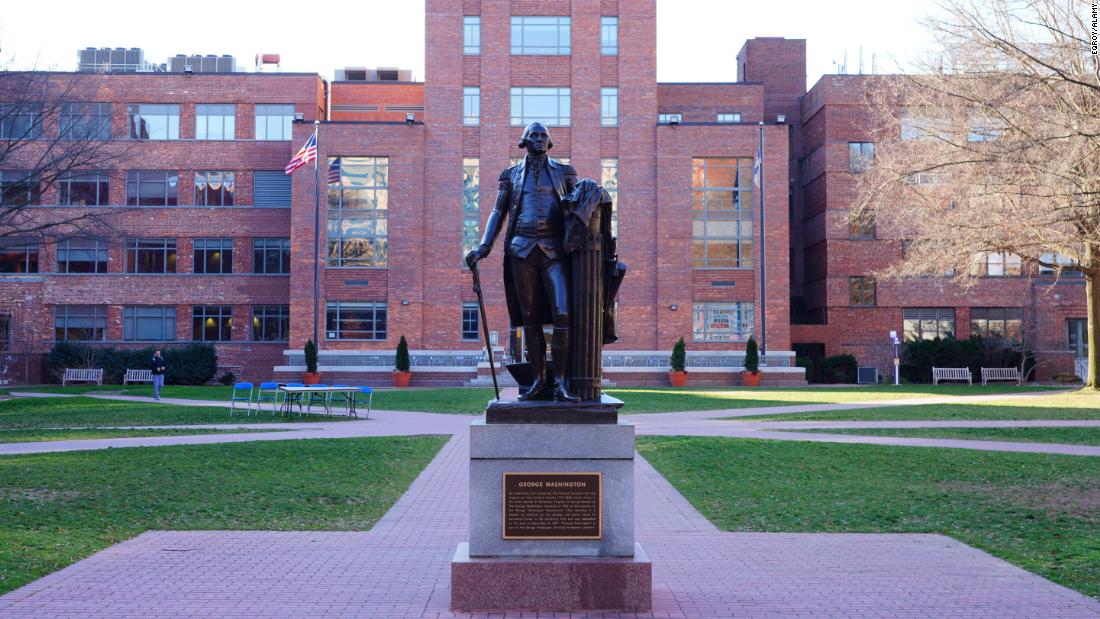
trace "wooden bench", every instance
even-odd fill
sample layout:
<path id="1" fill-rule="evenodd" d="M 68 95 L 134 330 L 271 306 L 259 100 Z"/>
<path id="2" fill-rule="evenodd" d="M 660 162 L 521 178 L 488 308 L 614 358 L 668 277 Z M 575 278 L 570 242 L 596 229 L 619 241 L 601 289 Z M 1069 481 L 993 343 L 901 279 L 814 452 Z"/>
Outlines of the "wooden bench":
<path id="1" fill-rule="evenodd" d="M 71 382 L 90 382 L 98 385 L 102 385 L 103 369 L 89 369 L 85 368 L 81 369 L 70 368 L 66 368 L 62 378 L 62 385 L 64 386 Z"/>
<path id="2" fill-rule="evenodd" d="M 123 383 L 124 385 L 132 383 L 152 383 L 153 380 L 151 370 L 145 369 L 127 369 L 124 378 Z"/>
<path id="3" fill-rule="evenodd" d="M 1004 380 L 1005 381 L 1016 381 L 1018 386 L 1022 384 L 1022 377 L 1019 369 L 1014 367 L 1004 368 L 989 368 L 981 367 L 982 383 L 984 386 L 990 381 Z"/>
<path id="4" fill-rule="evenodd" d="M 972 375 L 969 368 L 939 368 L 933 367 L 933 384 L 937 384 L 941 381 L 949 380 L 960 381 L 965 381 L 972 386 Z"/>

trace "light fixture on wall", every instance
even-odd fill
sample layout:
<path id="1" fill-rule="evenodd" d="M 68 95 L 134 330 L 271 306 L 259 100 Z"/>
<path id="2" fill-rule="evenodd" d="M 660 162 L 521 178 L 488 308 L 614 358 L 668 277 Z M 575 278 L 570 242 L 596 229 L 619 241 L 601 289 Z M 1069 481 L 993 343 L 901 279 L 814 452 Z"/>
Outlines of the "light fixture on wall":
<path id="1" fill-rule="evenodd" d="M 670 304 L 669 306 L 669 310 L 672 311 L 677 311 L 678 309 L 678 305 L 676 304 Z"/>
<path id="2" fill-rule="evenodd" d="M 407 299 L 402 299 L 401 301 L 401 305 L 406 306 L 410 305 L 409 304 L 409 300 Z"/>
<path id="3" fill-rule="evenodd" d="M 777 114 L 777 123 L 779 124 L 783 124 L 786 122 L 786 118 L 785 114 Z"/>
<path id="4" fill-rule="evenodd" d="M 407 112 L 405 118 L 405 122 L 410 125 L 411 125 L 415 122 L 415 117 L 414 113 L 410 112 Z"/>

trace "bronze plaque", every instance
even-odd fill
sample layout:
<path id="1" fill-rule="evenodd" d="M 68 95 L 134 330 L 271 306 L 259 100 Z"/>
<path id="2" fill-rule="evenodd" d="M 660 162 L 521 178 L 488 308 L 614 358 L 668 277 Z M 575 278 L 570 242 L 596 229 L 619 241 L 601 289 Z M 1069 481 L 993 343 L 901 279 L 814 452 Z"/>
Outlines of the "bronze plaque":
<path id="1" fill-rule="evenodd" d="M 503 473 L 503 539 L 602 539 L 601 492 L 602 478 L 600 473 Z"/>

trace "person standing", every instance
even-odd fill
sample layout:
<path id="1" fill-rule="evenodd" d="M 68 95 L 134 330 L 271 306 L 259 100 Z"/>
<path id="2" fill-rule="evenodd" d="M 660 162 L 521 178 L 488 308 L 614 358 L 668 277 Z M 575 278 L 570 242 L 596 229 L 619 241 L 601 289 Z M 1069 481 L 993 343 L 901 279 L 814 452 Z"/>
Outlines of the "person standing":
<path id="1" fill-rule="evenodd" d="M 159 401 L 159 393 L 164 384 L 164 376 L 166 369 L 166 364 L 159 349 L 154 352 L 151 364 L 151 369 L 154 400 Z"/>

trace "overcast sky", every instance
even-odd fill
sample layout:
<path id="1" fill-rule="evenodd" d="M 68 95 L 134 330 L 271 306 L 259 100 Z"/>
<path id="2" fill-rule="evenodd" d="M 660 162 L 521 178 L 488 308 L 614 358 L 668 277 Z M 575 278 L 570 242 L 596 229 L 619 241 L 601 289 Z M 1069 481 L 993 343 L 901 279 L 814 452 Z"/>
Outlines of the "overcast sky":
<path id="1" fill-rule="evenodd" d="M 182 3 L 95 2 L 66 0 L 32 2 L 8 0 L 0 12 L 0 62 L 12 68 L 75 70 L 78 49 L 89 47 L 141 47 L 148 61 L 161 63 L 174 54 L 232 54 L 238 59 L 238 69 L 251 70 L 256 53 L 281 53 L 283 71 L 315 72 L 331 79 L 334 68 L 348 66 L 412 68 L 417 81 L 424 77 L 424 4 L 417 0 L 360 0 L 356 2 L 298 2 L 235 0 L 192 0 Z M 790 0 L 765 3 L 736 0 L 657 0 L 658 74 L 659 81 L 735 81 L 735 56 L 744 40 L 758 35 L 808 39 L 808 82 L 811 86 L 823 73 L 835 73 L 846 52 L 848 73 L 859 72 L 859 49 L 863 46 L 863 72 L 871 72 L 872 53 L 876 55 L 879 72 L 889 71 L 929 44 L 916 20 L 932 8 L 929 3 L 882 0 Z"/>

